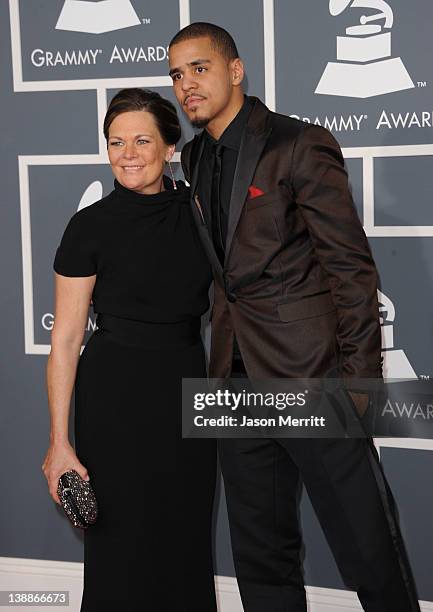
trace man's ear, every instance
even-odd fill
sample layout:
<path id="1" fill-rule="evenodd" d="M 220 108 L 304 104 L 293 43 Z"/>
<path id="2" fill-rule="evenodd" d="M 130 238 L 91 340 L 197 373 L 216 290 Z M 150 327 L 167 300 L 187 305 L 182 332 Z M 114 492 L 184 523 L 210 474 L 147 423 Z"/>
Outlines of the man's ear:
<path id="1" fill-rule="evenodd" d="M 242 61 L 240 58 L 236 58 L 233 60 L 231 60 L 231 64 L 232 84 L 236 86 L 241 84 L 243 80 L 244 76 L 244 66 Z"/>

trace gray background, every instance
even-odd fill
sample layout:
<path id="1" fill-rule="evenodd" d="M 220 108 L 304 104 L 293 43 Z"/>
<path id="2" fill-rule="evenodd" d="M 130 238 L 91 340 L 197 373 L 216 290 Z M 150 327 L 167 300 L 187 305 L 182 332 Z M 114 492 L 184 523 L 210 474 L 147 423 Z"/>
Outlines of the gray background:
<path id="1" fill-rule="evenodd" d="M 2 323 L 0 443 L 1 455 L 0 556 L 75 561 L 82 561 L 82 539 L 79 532 L 72 529 L 48 495 L 41 467 L 48 443 L 48 414 L 45 389 L 46 355 L 24 354 L 23 280 L 18 155 L 74 155 L 99 153 L 95 90 L 14 92 L 13 84 L 8 2 L 0 5 L 0 90 L 3 142 L 0 153 L 2 187 L 0 261 Z M 327 61 L 335 59 L 335 37 L 359 19 L 359 12 L 350 10 L 333 19 L 324 0 L 287 2 L 275 0 L 276 109 L 280 112 L 313 118 L 338 115 L 367 114 L 362 130 L 334 133 L 343 147 L 432 143 L 432 128 L 374 129 L 381 112 L 432 111 L 431 25 L 433 21 L 433 4 L 428 0 L 394 0 L 393 56 L 401 56 L 415 83 L 426 80 L 426 86 L 363 100 L 314 95 L 314 90 Z M 165 45 L 178 26 L 179 14 L 176 0 L 131 0 L 140 18 L 151 18 L 151 23 L 99 35 L 56 31 L 54 27 L 63 4 L 62 0 L 20 1 L 23 81 L 93 79 L 112 77 L 164 76 L 167 72 L 166 62 L 110 65 L 105 58 L 112 46 Z M 53 311 L 52 261 L 60 236 L 88 184 L 100 179 L 106 194 L 113 188 L 110 169 L 103 165 L 53 165 L 33 165 L 29 170 L 35 334 L 35 343 L 49 345 L 49 332 L 41 326 L 42 315 Z M 432 313 L 433 267 L 431 263 L 431 237 L 370 238 L 383 289 L 396 308 L 394 331 L 396 349 L 401 347 L 418 375 L 432 373 Z M 381 455 L 399 506 L 401 521 L 421 598 L 433 602 L 431 517 L 433 509 L 431 482 L 433 451 L 384 448 Z M 378 225 L 432 225 L 432 156 L 375 159 L 375 220 Z M 228 28 L 234 36 L 247 68 L 247 91 L 264 99 L 265 71 L 263 35 L 263 9 L 261 0 L 220 1 L 216 9 L 213 0 L 190 0 L 191 21 L 209 20 Z M 306 495 L 301 506 L 306 549 L 306 580 L 309 585 L 342 588 L 335 565 Z M 101 48 L 103 59 L 96 67 L 35 68 L 28 60 L 33 48 L 61 50 Z M 223 495 L 221 490 L 216 521 L 216 573 L 234 576 Z M 350 158 L 347 162 L 358 212 L 363 215 L 362 160 Z M 174 100 L 170 87 L 156 87 L 164 95 Z M 193 134 L 182 117 L 186 140 Z M 117 89 L 108 88 L 109 99 Z"/>

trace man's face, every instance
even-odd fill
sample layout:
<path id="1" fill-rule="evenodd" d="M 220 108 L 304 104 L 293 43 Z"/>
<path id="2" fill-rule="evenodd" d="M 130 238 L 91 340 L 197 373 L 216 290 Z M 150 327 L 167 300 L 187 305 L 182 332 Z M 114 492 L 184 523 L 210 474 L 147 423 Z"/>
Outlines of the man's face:
<path id="1" fill-rule="evenodd" d="M 224 58 L 217 50 L 213 49 L 209 38 L 203 37 L 180 42 L 172 46 L 169 51 L 170 76 L 172 77 L 175 94 L 179 103 L 194 127 L 204 127 L 215 118 L 223 114 L 230 104 L 233 93 L 233 63 Z"/>

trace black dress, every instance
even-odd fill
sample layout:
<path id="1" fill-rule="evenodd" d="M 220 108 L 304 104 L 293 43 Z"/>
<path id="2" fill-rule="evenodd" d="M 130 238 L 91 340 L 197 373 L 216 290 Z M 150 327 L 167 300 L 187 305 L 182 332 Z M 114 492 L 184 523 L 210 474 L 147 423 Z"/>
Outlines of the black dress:
<path id="1" fill-rule="evenodd" d="M 181 440 L 181 377 L 206 377 L 205 358 L 200 335 L 200 317 L 207 309 L 211 272 L 194 226 L 187 187 L 178 182 L 178 190 L 169 189 L 153 196 L 138 194 L 115 182 L 115 190 L 100 201 L 76 213 L 67 226 L 54 262 L 55 272 L 65 276 L 97 276 L 92 299 L 98 327 L 89 340 L 79 360 L 75 388 L 75 443 L 77 456 L 87 469 L 99 503 L 99 515 L 96 523 L 84 533 L 84 588 L 81 612 L 158 611 L 216 612 L 211 552 L 211 520 L 215 482 L 215 446 L 212 440 Z"/>

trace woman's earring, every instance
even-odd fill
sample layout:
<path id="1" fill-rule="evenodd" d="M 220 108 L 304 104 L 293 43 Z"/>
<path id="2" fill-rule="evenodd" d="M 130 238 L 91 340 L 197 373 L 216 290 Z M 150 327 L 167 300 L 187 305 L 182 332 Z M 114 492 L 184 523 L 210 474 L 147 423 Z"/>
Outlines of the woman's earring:
<path id="1" fill-rule="evenodd" d="M 173 189 L 176 190 L 177 190 L 177 187 L 173 172 L 173 171 L 170 160 L 166 160 L 168 161 L 169 169 L 170 172 L 173 185 Z"/>

